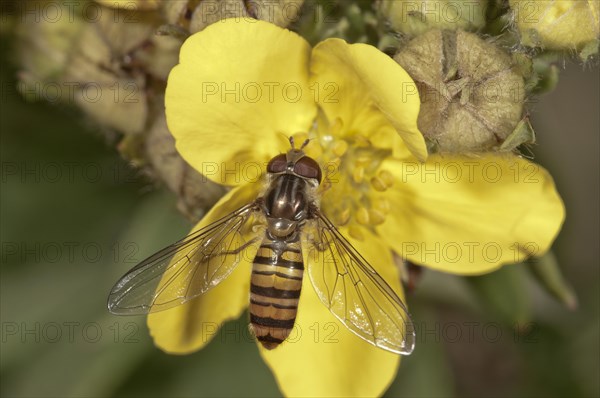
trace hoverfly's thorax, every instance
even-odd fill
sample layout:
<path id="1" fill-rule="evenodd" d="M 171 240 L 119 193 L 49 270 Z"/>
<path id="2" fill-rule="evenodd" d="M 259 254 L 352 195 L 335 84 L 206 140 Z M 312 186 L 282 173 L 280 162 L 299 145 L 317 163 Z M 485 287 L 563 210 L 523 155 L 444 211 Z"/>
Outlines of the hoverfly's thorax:
<path id="1" fill-rule="evenodd" d="M 291 174 L 283 174 L 276 177 L 267 191 L 265 197 L 265 206 L 266 214 L 268 218 L 280 219 L 298 222 L 306 218 L 308 210 L 307 185 L 303 179 Z"/>
<path id="2" fill-rule="evenodd" d="M 281 238 L 289 238 L 308 217 L 310 200 L 310 191 L 317 187 L 321 180 L 321 169 L 315 160 L 305 155 L 302 150 L 293 149 L 284 154 L 280 154 L 271 159 L 267 166 L 267 171 L 272 178 L 269 186 L 263 198 L 263 207 L 267 220 L 267 229 L 271 236 Z"/>

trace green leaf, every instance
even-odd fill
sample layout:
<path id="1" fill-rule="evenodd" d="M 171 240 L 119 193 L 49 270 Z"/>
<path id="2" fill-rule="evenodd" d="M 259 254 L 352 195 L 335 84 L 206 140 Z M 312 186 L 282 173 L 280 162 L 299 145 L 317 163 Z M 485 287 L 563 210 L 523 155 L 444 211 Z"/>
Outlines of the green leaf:
<path id="1" fill-rule="evenodd" d="M 417 342 L 415 351 L 409 356 L 402 358 L 400 369 L 397 377 L 384 396 L 391 397 L 447 397 L 455 395 L 454 376 L 448 359 L 444 340 L 433 338 L 417 327 Z M 415 303 L 410 306 L 413 320 L 418 320 L 417 325 L 423 328 L 439 324 L 438 315 L 431 305 Z"/>
<path id="2" fill-rule="evenodd" d="M 533 65 L 534 73 L 527 83 L 527 90 L 537 95 L 547 93 L 553 91 L 557 86 L 559 79 L 560 70 L 556 63 L 560 58 L 559 53 L 553 52 L 547 52 L 533 59 Z"/>
<path id="3" fill-rule="evenodd" d="M 513 131 L 506 139 L 502 144 L 499 151 L 512 151 L 518 147 L 523 144 L 531 144 L 535 143 L 536 138 L 535 133 L 531 125 L 528 117 L 525 117 L 519 122 Z"/>
<path id="4" fill-rule="evenodd" d="M 592 60 L 590 59 L 596 56 L 597 56 L 599 51 L 600 39 L 596 39 L 587 44 L 583 47 L 579 53 L 579 57 L 583 62 L 587 62 Z"/>
<path id="5" fill-rule="evenodd" d="M 547 292 L 557 299 L 567 307 L 572 310 L 576 309 L 578 305 L 578 300 L 572 288 L 565 279 L 560 269 L 557 259 L 553 252 L 550 251 L 543 256 L 539 257 L 532 257 L 528 262 L 530 270 L 535 278 Z"/>
<path id="6" fill-rule="evenodd" d="M 489 318 L 494 318 L 507 325 L 522 324 L 529 322 L 531 315 L 531 304 L 530 297 L 526 289 L 525 278 L 525 271 L 523 265 L 508 265 L 490 274 L 479 276 L 465 278 L 477 297 L 478 297 L 484 311 L 488 312 Z"/>

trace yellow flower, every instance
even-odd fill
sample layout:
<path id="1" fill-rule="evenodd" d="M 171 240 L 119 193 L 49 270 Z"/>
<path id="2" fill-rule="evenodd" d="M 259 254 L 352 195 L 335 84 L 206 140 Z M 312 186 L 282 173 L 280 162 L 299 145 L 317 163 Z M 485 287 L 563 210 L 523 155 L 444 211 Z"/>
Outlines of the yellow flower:
<path id="1" fill-rule="evenodd" d="M 597 39 L 600 34 L 600 23 L 599 14 L 600 8 L 598 0 L 509 0 L 515 16 L 515 21 L 521 33 L 523 44 L 530 46 L 540 46 L 552 49 L 577 49 Z"/>
<path id="2" fill-rule="evenodd" d="M 563 221 L 563 206 L 547 173 L 528 162 L 515 157 L 485 157 L 474 159 L 435 156 L 421 164 L 427 155 L 424 139 L 416 126 L 420 102 L 415 85 L 406 72 L 389 57 L 370 46 L 329 39 L 312 48 L 297 34 L 264 22 L 231 19 L 216 23 L 189 38 L 182 47 L 179 64 L 170 74 L 166 95 L 167 121 L 179 152 L 192 166 L 212 180 L 233 187 L 193 230 L 199 229 L 256 198 L 263 186 L 258 175 L 272 156 L 290 149 L 286 138 L 293 135 L 312 138 L 306 152 L 322 164 L 326 177 L 322 187 L 321 208 L 381 275 L 402 297 L 398 273 L 391 256 L 394 251 L 418 263 L 449 272 L 468 274 L 483 273 L 526 257 L 533 241 L 540 253 L 548 249 Z M 274 350 L 258 349 L 275 375 L 282 392 L 288 396 L 372 396 L 382 394 L 394 378 L 400 357 L 367 344 L 338 323 L 321 302 L 305 277 L 296 321 L 297 334 Z M 156 344 L 166 352 L 182 354 L 201 349 L 224 321 L 239 317 L 248 305 L 251 258 L 244 258 L 229 277 L 204 295 L 178 307 L 148 316 L 148 325 Z M 449 259 L 457 245 L 465 252 Z M 526 184 L 525 177 L 538 182 Z M 499 247 L 499 256 L 490 252 Z M 429 254 L 437 250 L 439 259 Z"/>

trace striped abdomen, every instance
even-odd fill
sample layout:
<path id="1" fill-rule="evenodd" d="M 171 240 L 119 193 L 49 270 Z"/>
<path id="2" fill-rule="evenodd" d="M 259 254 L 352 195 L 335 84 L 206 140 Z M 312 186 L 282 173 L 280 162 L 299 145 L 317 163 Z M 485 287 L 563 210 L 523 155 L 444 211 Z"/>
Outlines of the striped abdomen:
<path id="1" fill-rule="evenodd" d="M 254 259 L 251 280 L 250 309 L 250 317 L 251 327 L 256 337 L 266 349 L 272 349 L 276 347 L 288 337 L 294 326 L 301 289 L 304 266 L 302 260 L 301 245 L 297 236 L 289 241 L 271 239 L 266 235 Z"/>

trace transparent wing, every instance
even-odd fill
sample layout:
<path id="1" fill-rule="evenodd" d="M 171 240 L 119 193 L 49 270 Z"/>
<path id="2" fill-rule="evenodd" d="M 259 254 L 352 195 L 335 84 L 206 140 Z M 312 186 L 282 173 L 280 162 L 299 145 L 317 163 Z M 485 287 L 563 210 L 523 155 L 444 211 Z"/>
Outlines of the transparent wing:
<path id="1" fill-rule="evenodd" d="M 413 325 L 405 305 L 395 292 L 375 270 L 341 234 L 325 216 L 317 211 L 315 221 L 305 229 L 305 239 L 309 242 L 308 272 L 315 291 L 321 300 L 340 321 L 354 333 L 371 344 L 392 352 L 407 355 L 413 351 L 415 343 L 415 334 Z"/>
<path id="2" fill-rule="evenodd" d="M 252 256 L 248 251 L 260 243 L 258 237 L 261 231 L 253 226 L 252 220 L 258 212 L 253 202 L 237 210 L 225 217 L 193 233 L 182 240 L 163 249 L 143 261 L 122 277 L 111 290 L 108 300 L 109 311 L 116 314 L 142 314 L 165 310 L 184 303 L 206 292 L 226 278 L 241 261 Z"/>

